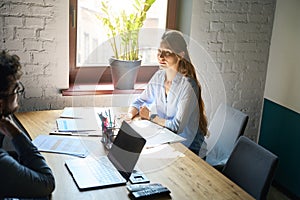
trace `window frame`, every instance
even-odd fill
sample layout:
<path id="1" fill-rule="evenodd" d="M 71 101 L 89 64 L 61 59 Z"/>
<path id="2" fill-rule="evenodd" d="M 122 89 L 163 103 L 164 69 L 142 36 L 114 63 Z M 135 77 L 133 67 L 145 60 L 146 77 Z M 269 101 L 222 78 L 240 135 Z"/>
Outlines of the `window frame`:
<path id="1" fill-rule="evenodd" d="M 84 95 L 85 93 L 83 92 L 76 94 L 75 93 L 74 85 L 84 85 L 88 84 L 92 85 L 99 84 L 112 84 L 110 66 L 88 67 L 76 67 L 77 35 L 77 0 L 69 0 L 69 89 L 63 91 L 63 95 Z M 176 20 L 177 0 L 168 0 L 167 10 L 166 29 L 176 29 Z M 147 83 L 155 72 L 158 70 L 158 66 L 151 66 L 147 65 L 140 68 L 137 79 L 137 83 Z M 100 92 L 93 93 L 96 94 L 106 94 L 111 92 Z M 100 79 L 96 77 L 101 77 Z"/>

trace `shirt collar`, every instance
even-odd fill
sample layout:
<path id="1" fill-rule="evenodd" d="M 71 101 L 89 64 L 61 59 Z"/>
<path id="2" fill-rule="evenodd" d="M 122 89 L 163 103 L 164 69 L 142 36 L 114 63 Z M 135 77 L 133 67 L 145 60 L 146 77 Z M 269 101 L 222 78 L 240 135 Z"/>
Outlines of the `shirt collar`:
<path id="1" fill-rule="evenodd" d="M 172 82 L 176 83 L 180 82 L 183 77 L 184 77 L 183 74 L 182 74 L 179 72 L 177 72 L 175 77 L 174 78 Z M 166 75 L 166 71 L 165 70 L 163 74 L 165 78 Z M 165 79 L 162 80 L 165 81 Z"/>

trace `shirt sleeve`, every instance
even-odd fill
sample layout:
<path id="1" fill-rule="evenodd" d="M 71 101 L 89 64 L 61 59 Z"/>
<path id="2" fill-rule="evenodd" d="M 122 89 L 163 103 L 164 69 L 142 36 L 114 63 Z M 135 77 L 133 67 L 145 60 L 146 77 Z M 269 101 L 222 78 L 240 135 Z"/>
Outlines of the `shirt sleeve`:
<path id="1" fill-rule="evenodd" d="M 24 134 L 20 134 L 12 140 L 13 145 L 14 145 L 19 156 L 19 162 L 9 155 L 7 152 L 0 148 L 0 197 L 32 198 L 39 197 L 45 197 L 51 194 L 54 189 L 55 185 L 54 177 L 51 170 L 46 163 L 45 159 L 43 157 L 32 143 Z"/>
<path id="2" fill-rule="evenodd" d="M 132 106 L 138 109 L 138 111 L 140 107 L 144 105 L 148 106 L 153 103 L 156 97 L 155 98 L 157 90 L 158 92 L 159 81 L 158 74 L 159 76 L 159 71 L 155 73 L 147 85 L 145 90 L 132 102 L 130 106 Z"/>

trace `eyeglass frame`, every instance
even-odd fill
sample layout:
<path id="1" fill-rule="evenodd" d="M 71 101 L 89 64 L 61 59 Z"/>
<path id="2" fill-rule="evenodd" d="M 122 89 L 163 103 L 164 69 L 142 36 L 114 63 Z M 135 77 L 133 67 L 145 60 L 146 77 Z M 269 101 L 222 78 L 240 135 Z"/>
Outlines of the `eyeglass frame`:
<path id="1" fill-rule="evenodd" d="M 13 92 L 9 94 L 3 95 L 0 94 L 0 98 L 3 99 L 4 99 L 17 94 L 20 95 L 24 93 L 25 92 L 25 88 L 21 81 L 18 81 L 15 88 L 14 88 Z"/>

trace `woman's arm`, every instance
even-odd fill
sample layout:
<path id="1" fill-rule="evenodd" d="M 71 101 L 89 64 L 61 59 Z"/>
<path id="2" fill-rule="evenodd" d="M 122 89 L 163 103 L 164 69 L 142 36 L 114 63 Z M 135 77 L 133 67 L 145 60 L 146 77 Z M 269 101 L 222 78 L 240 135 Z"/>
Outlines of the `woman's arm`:
<path id="1" fill-rule="evenodd" d="M 150 117 L 150 121 L 151 121 L 161 126 L 165 127 L 166 126 L 165 123 L 166 125 L 166 120 L 162 118 L 158 117 L 160 116 L 155 115 Z"/>
<path id="2" fill-rule="evenodd" d="M 128 110 L 128 116 L 129 118 L 133 118 L 135 116 L 139 113 L 141 108 L 147 108 L 149 112 L 149 110 L 146 105 L 150 105 L 155 100 L 157 92 L 158 92 L 159 88 L 159 83 L 161 80 L 159 79 L 160 71 L 159 71 L 155 73 L 147 85 L 146 89 L 132 102 Z M 143 110 L 143 112 L 147 113 L 147 110 Z M 147 115 L 143 116 L 147 119 L 145 116 Z"/>
<path id="3" fill-rule="evenodd" d="M 136 107 L 132 106 L 131 105 L 128 109 L 127 113 L 127 117 L 130 119 L 134 118 L 139 112 L 139 111 Z"/>

